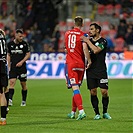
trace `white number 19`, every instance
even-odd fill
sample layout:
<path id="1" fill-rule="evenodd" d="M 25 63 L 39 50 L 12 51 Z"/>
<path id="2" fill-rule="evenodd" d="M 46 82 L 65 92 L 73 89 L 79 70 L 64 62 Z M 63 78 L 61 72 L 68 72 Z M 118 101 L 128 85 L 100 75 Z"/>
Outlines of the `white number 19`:
<path id="1" fill-rule="evenodd" d="M 76 44 L 76 35 L 71 35 L 71 33 L 68 37 L 68 48 L 75 48 Z"/>

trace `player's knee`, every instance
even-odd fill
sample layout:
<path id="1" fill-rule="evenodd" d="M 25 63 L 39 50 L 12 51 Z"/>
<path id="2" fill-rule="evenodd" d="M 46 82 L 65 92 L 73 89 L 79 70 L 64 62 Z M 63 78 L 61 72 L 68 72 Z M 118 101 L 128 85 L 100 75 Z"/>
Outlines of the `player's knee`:
<path id="1" fill-rule="evenodd" d="M 15 83 L 15 81 L 10 80 L 9 85 L 11 86 L 9 87 L 14 87 Z"/>
<path id="2" fill-rule="evenodd" d="M 102 96 L 104 97 L 108 97 L 108 92 L 109 91 L 105 90 L 103 91 L 102 92 Z"/>
<path id="3" fill-rule="evenodd" d="M 91 89 L 90 93 L 92 94 L 90 95 L 97 95 L 97 90 L 95 89 Z"/>

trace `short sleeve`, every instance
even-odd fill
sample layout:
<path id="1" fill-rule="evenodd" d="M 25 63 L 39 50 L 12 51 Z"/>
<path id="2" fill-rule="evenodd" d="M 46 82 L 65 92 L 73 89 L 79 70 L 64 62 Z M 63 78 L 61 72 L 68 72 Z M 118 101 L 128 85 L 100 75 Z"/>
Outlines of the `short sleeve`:
<path id="1" fill-rule="evenodd" d="M 107 41 L 105 39 L 100 42 L 97 42 L 95 45 L 99 47 L 103 50 L 106 46 L 107 45 Z"/>
<path id="2" fill-rule="evenodd" d="M 29 43 L 26 43 L 26 52 L 30 52 L 30 47 Z"/>

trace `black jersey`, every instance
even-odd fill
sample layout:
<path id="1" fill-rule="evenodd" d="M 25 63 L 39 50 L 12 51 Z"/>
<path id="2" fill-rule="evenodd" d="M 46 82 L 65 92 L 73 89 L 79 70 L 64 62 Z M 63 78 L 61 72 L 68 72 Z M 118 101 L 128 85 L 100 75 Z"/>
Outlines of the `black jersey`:
<path id="1" fill-rule="evenodd" d="M 7 49 L 6 44 L 6 40 L 4 36 L 2 35 L 4 34 L 0 34 L 0 73 L 7 73 L 6 68 L 6 63 L 7 65 L 6 59 Z"/>
<path id="2" fill-rule="evenodd" d="M 103 50 L 97 54 L 94 54 L 92 50 L 88 47 L 88 48 L 90 51 L 90 55 L 92 63 L 90 67 L 90 68 L 86 71 L 91 72 L 98 74 L 102 72 L 106 71 L 106 65 L 105 61 L 106 53 L 107 45 L 107 41 L 103 38 L 102 37 L 96 41 L 93 41 L 92 37 L 90 40 L 92 43 L 93 44 L 96 46 L 98 46 Z"/>
<path id="3" fill-rule="evenodd" d="M 11 62 L 11 66 L 17 66 L 15 65 L 19 62 L 25 57 L 26 53 L 30 52 L 30 47 L 28 43 L 23 40 L 24 41 L 20 42 L 17 44 L 13 41 L 9 42 L 7 46 L 8 48 L 8 53 L 10 54 Z M 23 65 L 26 65 L 26 63 L 23 63 Z"/>

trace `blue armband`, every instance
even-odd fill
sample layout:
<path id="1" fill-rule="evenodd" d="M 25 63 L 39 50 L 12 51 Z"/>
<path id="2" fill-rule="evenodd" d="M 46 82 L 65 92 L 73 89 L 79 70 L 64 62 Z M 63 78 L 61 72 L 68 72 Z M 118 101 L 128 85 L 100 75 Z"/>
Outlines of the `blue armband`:
<path id="1" fill-rule="evenodd" d="M 89 37 L 89 36 L 86 32 L 84 35 L 85 37 Z"/>

